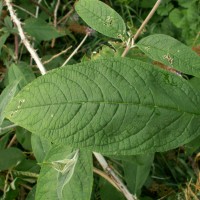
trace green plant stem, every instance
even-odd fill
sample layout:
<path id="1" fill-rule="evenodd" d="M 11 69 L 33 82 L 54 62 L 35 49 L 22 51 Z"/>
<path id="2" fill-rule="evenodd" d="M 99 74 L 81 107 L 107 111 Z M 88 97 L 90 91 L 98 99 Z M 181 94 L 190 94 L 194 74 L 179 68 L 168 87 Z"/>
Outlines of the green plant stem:
<path id="1" fill-rule="evenodd" d="M 54 22 L 53 22 L 55 29 L 57 26 L 57 14 L 60 4 L 60 0 L 57 0 L 57 1 L 54 11 Z M 56 39 L 55 38 L 52 40 L 51 47 L 53 48 L 55 44 Z"/>
<path id="2" fill-rule="evenodd" d="M 138 37 L 139 36 L 146 25 L 152 17 L 162 1 L 163 0 L 157 0 L 157 1 L 152 9 L 146 18 L 143 22 L 139 29 L 138 29 L 136 33 L 132 39 L 133 41 L 133 46 L 134 44 L 134 43 Z M 129 44 L 128 44 L 125 49 L 122 55 L 122 57 L 125 57 L 131 48 L 132 46 Z"/>
<path id="3" fill-rule="evenodd" d="M 45 61 L 44 60 L 43 65 L 49 63 L 50 62 L 61 55 L 65 53 L 73 47 L 72 46 L 68 47 L 68 48 L 53 56 L 48 60 Z"/>
<path id="4" fill-rule="evenodd" d="M 83 39 L 77 47 L 68 58 L 62 65 L 61 67 L 62 67 L 68 63 L 70 59 L 74 56 L 83 44 L 89 35 L 91 33 L 87 32 L 89 33 L 86 33 L 85 37 Z"/>
<path id="5" fill-rule="evenodd" d="M 25 184 L 20 183 L 20 185 L 26 189 L 28 189 L 30 192 L 32 189 L 33 188 Z"/>
<path id="6" fill-rule="evenodd" d="M 28 0 L 34 4 L 42 10 L 47 14 L 52 17 L 53 15 L 53 14 L 49 12 L 50 11 L 41 5 L 41 4 L 34 0 Z M 41 0 L 39 0 L 39 1 L 40 1 Z"/>
<path id="7" fill-rule="evenodd" d="M 126 186 L 124 184 L 115 173 L 110 167 L 105 159 L 101 154 L 94 152 L 93 153 L 94 155 L 106 173 L 111 177 L 112 177 L 113 180 L 116 185 L 126 198 L 128 200 L 137 200 L 137 197 L 132 195 L 128 190 Z"/>
<path id="8" fill-rule="evenodd" d="M 16 133 L 12 138 L 7 147 L 8 148 L 10 148 L 14 143 L 17 137 L 16 138 Z"/>
<path id="9" fill-rule="evenodd" d="M 60 19 L 57 23 L 58 24 L 62 23 L 64 21 L 69 18 L 70 15 L 74 12 L 74 8 L 72 8 L 65 16 Z"/>
<path id="10" fill-rule="evenodd" d="M 40 6 L 39 8 L 39 6 L 42 1 L 43 0 L 38 0 L 38 6 L 36 6 L 35 17 L 37 20 L 39 13 Z M 31 56 L 30 61 L 30 65 L 33 65 L 33 59 Z M 32 43 L 32 48 L 34 48 L 34 44 L 35 45 L 33 41 Z"/>
<path id="11" fill-rule="evenodd" d="M 39 12 L 40 7 L 39 6 L 42 1 L 43 0 L 38 0 L 38 6 L 36 8 L 35 18 L 38 18 Z"/>
<path id="12" fill-rule="evenodd" d="M 21 10 L 26 13 L 35 18 L 35 15 L 27 10 L 15 4 L 11 4 L 13 5 L 13 7 L 19 8 L 17 9 Z"/>
<path id="13" fill-rule="evenodd" d="M 6 199 L 6 195 L 8 184 L 9 177 L 10 171 L 11 170 L 9 170 L 6 175 L 6 177 L 4 183 L 3 194 L 3 198 L 1 199 Z"/>
<path id="14" fill-rule="evenodd" d="M 19 50 L 19 39 L 18 34 L 14 34 L 14 38 L 15 50 L 15 60 L 17 61 L 18 60 Z M 14 26 L 16 26 L 15 23 Z"/>
<path id="15" fill-rule="evenodd" d="M 5 127 L 0 127 L 0 133 L 6 130 L 11 129 L 17 127 L 17 125 L 13 124 Z"/>

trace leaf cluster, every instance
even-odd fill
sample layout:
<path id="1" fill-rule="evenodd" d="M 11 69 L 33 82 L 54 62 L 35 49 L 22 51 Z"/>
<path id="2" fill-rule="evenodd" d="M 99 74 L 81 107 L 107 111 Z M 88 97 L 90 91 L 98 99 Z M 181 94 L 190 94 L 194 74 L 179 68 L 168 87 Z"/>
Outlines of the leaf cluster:
<path id="1" fill-rule="evenodd" d="M 2 1 L 0 3 L 0 86 L 1 93 L 0 100 L 0 194 L 2 199 L 38 200 L 55 199 L 90 200 L 121 200 L 125 198 L 119 187 L 108 172 L 104 172 L 96 159 L 92 156 L 94 152 L 99 152 L 106 156 L 108 163 L 131 193 L 141 199 L 186 199 L 200 197 L 199 184 L 199 150 L 200 96 L 199 92 L 200 74 L 200 58 L 192 49 L 178 40 L 190 45 L 198 45 L 199 12 L 199 4 L 198 0 L 188 1 L 181 0 L 175 1 L 164 1 L 158 9 L 151 22 L 142 33 L 139 40 L 134 42 L 125 59 L 121 57 L 125 47 L 131 45 L 131 39 L 142 21 L 156 2 L 146 0 L 140 1 L 123 0 L 109 1 L 89 0 L 69 1 L 61 1 L 56 12 L 57 0 L 49 1 L 43 0 L 39 4 L 35 1 L 13 1 L 12 5 L 21 21 L 25 34 L 37 52 L 48 73 L 41 77 L 38 68 L 20 40 L 18 31 Z M 88 36 L 86 41 L 76 53 L 66 66 L 60 67 L 73 52 L 85 35 Z"/>

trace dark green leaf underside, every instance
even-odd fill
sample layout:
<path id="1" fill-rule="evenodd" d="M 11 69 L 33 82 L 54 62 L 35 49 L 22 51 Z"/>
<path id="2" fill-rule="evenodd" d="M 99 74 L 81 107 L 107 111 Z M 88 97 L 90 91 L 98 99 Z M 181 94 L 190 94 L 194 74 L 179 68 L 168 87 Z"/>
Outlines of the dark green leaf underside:
<path id="1" fill-rule="evenodd" d="M 199 91 L 195 90 L 187 81 L 173 74 L 157 69 L 152 66 L 139 61 L 123 58 L 116 58 L 93 61 L 69 66 L 54 70 L 46 75 L 39 78 L 28 85 L 17 95 L 7 108 L 7 116 L 10 120 L 34 133 L 41 135 L 54 142 L 68 144 L 74 147 L 87 148 L 94 151 L 110 154 L 135 154 L 147 152 L 163 151 L 176 147 L 193 139 L 199 134 L 200 112 L 200 96 Z"/>

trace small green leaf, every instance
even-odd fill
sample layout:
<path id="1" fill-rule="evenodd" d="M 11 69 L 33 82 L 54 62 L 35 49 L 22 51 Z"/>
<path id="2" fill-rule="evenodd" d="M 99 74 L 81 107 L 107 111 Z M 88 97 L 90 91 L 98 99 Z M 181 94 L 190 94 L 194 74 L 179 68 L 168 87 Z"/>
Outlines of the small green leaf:
<path id="1" fill-rule="evenodd" d="M 191 5 L 199 1 L 197 0 L 190 0 L 192 1 L 184 0 L 178 0 L 179 7 L 180 6 L 186 8 L 190 7 Z"/>
<path id="2" fill-rule="evenodd" d="M 18 89 L 20 90 L 27 84 L 35 79 L 35 76 L 30 66 L 23 62 L 19 62 L 18 64 L 14 64 L 14 63 L 9 67 L 8 72 L 6 77 L 6 81 L 10 84 L 11 83 L 17 79 L 20 80 L 19 85 L 18 84 L 19 88 Z"/>
<path id="3" fill-rule="evenodd" d="M 124 177 L 126 181 L 128 187 L 130 191 L 134 194 L 140 195 L 141 189 L 145 182 L 149 174 L 151 166 L 153 162 L 154 156 L 154 154 L 144 154 L 146 155 L 129 156 L 129 161 L 122 161 L 122 163 L 124 170 Z"/>
<path id="4" fill-rule="evenodd" d="M 13 28 L 13 24 L 10 17 L 8 16 L 7 15 L 4 19 L 4 23 L 7 29 L 8 30 L 12 30 Z"/>
<path id="5" fill-rule="evenodd" d="M 33 177 L 38 177 L 39 171 L 40 171 L 40 167 L 37 162 L 36 160 L 31 160 L 31 157 L 30 159 L 26 159 L 24 160 L 15 168 L 14 173 L 20 175 L 28 176 Z"/>
<path id="6" fill-rule="evenodd" d="M 16 166 L 24 159 L 25 159 L 25 157 L 23 153 L 23 151 L 22 153 L 19 149 L 12 147 L 6 149 L 0 150 L 0 170 L 7 170 L 12 168 Z"/>
<path id="7" fill-rule="evenodd" d="M 193 75 L 199 77 L 200 77 L 200 57 L 193 51 L 188 47 L 177 40 L 169 36 L 160 34 L 156 34 L 144 38 L 137 43 L 137 46 L 148 56 L 154 60 L 176 69 L 187 74 Z"/>
<path id="8" fill-rule="evenodd" d="M 126 31 L 125 23 L 124 22 L 120 15 L 111 8 L 104 3 L 98 0 L 80 0 L 75 4 L 75 8 L 80 17 L 87 23 L 90 27 L 106 36 L 114 38 L 122 39 L 125 37 Z"/>
<path id="9" fill-rule="evenodd" d="M 47 156 L 44 163 L 43 162 L 42 167 L 38 182 L 36 194 L 36 200 L 45 200 L 47 199 L 52 200 L 56 199 L 63 200 L 67 199 L 74 200 L 79 200 L 81 199 L 86 200 L 90 199 L 90 197 L 92 190 L 93 179 L 92 166 L 92 154 L 89 152 L 78 151 L 74 151 L 68 147 L 58 146 L 54 146 L 50 151 Z"/>
<path id="10" fill-rule="evenodd" d="M 178 28 L 180 28 L 186 24 L 186 19 L 187 21 L 186 16 L 186 10 L 181 10 L 176 8 L 171 11 L 173 12 L 170 12 L 169 16 L 169 20 Z"/>
<path id="11" fill-rule="evenodd" d="M 116 154 L 121 155 L 139 154 L 147 152 L 165 151 L 182 145 L 192 140 L 199 135 L 200 111 L 200 91 L 195 89 L 188 81 L 176 75 L 140 61 L 124 58 L 108 58 L 110 59 L 97 60 L 68 66 L 54 70 L 41 77 L 38 78 L 23 88 L 7 107 L 6 111 L 6 115 L 10 120 L 36 134 L 46 138 L 54 143 L 60 144 L 69 145 L 75 148 L 86 148 L 90 150 L 110 155 Z"/>
<path id="12" fill-rule="evenodd" d="M 31 133 L 25 129 L 20 127 L 17 127 L 16 129 L 16 133 L 17 141 L 22 145 L 24 149 L 32 151 L 30 150 L 32 150 L 31 145 Z"/>
<path id="13" fill-rule="evenodd" d="M 37 42 L 40 41 L 46 41 L 59 37 L 63 36 L 63 34 L 59 33 L 53 26 L 42 20 L 38 18 L 36 19 L 30 18 L 25 21 L 24 29 L 30 36 L 34 37 Z"/>
<path id="14" fill-rule="evenodd" d="M 51 146 L 52 146 L 50 141 L 49 141 L 45 138 L 41 137 L 37 135 L 33 135 L 32 133 L 31 137 L 31 141 L 32 149 L 37 161 L 40 163 L 43 162 L 44 159 L 48 152 L 51 148 Z"/>
<path id="15" fill-rule="evenodd" d="M 14 82 L 8 85 L 3 91 L 0 96 L 0 127 L 3 121 L 5 116 L 4 117 L 4 112 L 5 108 L 10 101 L 13 97 L 15 94 L 19 81 L 14 81 Z"/>
<path id="16" fill-rule="evenodd" d="M 119 191 L 111 184 L 106 180 L 104 178 L 100 177 L 99 183 L 100 187 L 100 193 L 99 191 L 101 199 L 102 200 L 125 200 L 125 198 L 121 192 Z"/>
<path id="17" fill-rule="evenodd" d="M 27 198 L 26 196 L 26 200 L 37 200 L 35 198 L 36 186 L 34 186 L 30 192 L 29 191 Z"/>
<path id="18" fill-rule="evenodd" d="M 1 54 L 1 50 L 6 41 L 10 34 L 11 33 L 3 33 L 5 34 L 1 35 L 0 46 L 0 56 Z"/>
<path id="19" fill-rule="evenodd" d="M 5 134 L 5 135 L 1 137 L 0 144 L 0 150 L 5 149 L 7 144 L 8 144 L 8 142 L 10 138 L 10 134 Z"/>
<path id="20" fill-rule="evenodd" d="M 4 119 L 0 127 L 0 136 L 1 136 L 7 133 L 9 134 L 10 130 L 11 130 L 15 127 L 11 126 L 13 125 L 13 123 L 6 119 Z M 2 114 L 3 116 L 3 113 Z"/>
<path id="21" fill-rule="evenodd" d="M 170 12 L 174 7 L 172 3 L 171 4 L 171 0 L 164 0 L 166 1 L 162 1 L 162 2 L 159 7 L 158 6 L 157 13 L 161 16 L 168 16 Z"/>

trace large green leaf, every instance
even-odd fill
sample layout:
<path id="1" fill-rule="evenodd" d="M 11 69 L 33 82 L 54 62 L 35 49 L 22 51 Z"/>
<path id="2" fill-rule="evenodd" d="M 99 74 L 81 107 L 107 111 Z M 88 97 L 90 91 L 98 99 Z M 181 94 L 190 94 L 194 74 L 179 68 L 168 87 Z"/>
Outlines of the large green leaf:
<path id="1" fill-rule="evenodd" d="M 45 137 L 53 142 L 66 144 L 79 148 L 84 147 L 94 151 L 110 154 L 140 154 L 146 152 L 164 151 L 181 145 L 190 141 L 199 135 L 200 111 L 200 91 L 194 89 L 190 83 L 183 78 L 140 61 L 123 58 L 106 59 L 93 61 L 77 64 L 54 70 L 41 77 L 24 87 L 20 93 L 14 98 L 7 108 L 6 115 L 10 120 L 34 133 Z"/>
<path id="2" fill-rule="evenodd" d="M 58 146 L 54 146 L 49 152 L 45 160 L 44 164 L 42 164 L 42 169 L 38 181 L 36 193 L 36 200 L 53 200 L 57 199 L 62 200 L 68 199 L 73 200 L 79 200 L 81 199 L 86 200 L 90 199 L 91 194 L 92 190 L 93 181 L 92 162 L 92 155 L 90 152 L 76 151 L 72 151 L 72 149 L 68 147 Z"/>
<path id="3" fill-rule="evenodd" d="M 169 36 L 160 34 L 156 34 L 144 38 L 137 43 L 137 46 L 148 56 L 154 60 L 158 61 L 166 65 L 176 69 L 187 74 L 190 74 L 195 76 L 200 77 L 200 57 L 193 51 L 188 47 L 177 40 Z"/>
<path id="4" fill-rule="evenodd" d="M 98 0 L 80 0 L 75 4 L 75 8 L 80 17 L 92 28 L 97 31 L 109 37 L 123 39 L 125 36 L 126 31 L 126 27 L 124 22 L 120 15 L 110 7 L 108 6 L 104 3 Z"/>

